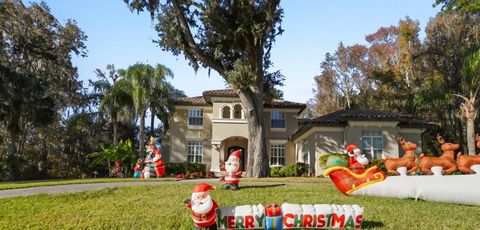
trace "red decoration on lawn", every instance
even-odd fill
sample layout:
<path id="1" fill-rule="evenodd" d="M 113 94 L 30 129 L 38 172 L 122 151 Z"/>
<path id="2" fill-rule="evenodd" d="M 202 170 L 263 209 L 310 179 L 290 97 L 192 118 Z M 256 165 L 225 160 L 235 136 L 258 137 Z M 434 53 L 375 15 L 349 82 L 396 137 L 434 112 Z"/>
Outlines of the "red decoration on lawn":
<path id="1" fill-rule="evenodd" d="M 472 167 L 470 166 L 478 164 L 480 165 L 480 154 L 475 155 L 471 156 L 467 155 L 462 155 L 460 152 L 457 156 L 457 165 L 460 172 L 467 174 L 472 174 L 476 172 L 470 168 Z M 476 145 L 479 149 L 480 147 L 480 138 L 479 134 L 476 134 L 476 141 L 477 141 Z"/>
<path id="2" fill-rule="evenodd" d="M 216 188 L 206 183 L 200 183 L 195 186 L 192 192 L 191 200 L 187 203 L 187 207 L 192 210 L 192 218 L 196 227 L 201 228 L 208 228 L 216 225 L 217 217 L 216 208 L 217 210 L 217 205 L 215 201 L 211 197 L 208 191 Z"/>
<path id="3" fill-rule="evenodd" d="M 375 166 L 369 168 L 365 170 L 364 166 L 368 164 L 368 159 L 362 154 L 360 149 L 354 145 L 348 145 L 346 149 L 347 154 L 350 156 L 349 164 L 349 168 L 339 166 L 335 166 L 327 169 L 324 173 L 325 176 L 329 176 L 339 191 L 347 195 L 356 190 L 362 187 L 378 182 L 383 181 L 386 177 L 386 173 L 379 169 Z"/>
<path id="4" fill-rule="evenodd" d="M 222 167 L 225 171 L 223 172 L 224 176 L 225 183 L 223 187 L 223 189 L 225 189 L 236 190 L 240 188 L 238 185 L 239 182 L 242 174 L 242 172 L 240 168 L 240 158 L 241 150 L 237 150 L 233 152 L 232 152 L 228 159 L 225 163 L 223 167 Z"/>
<path id="5" fill-rule="evenodd" d="M 154 141 L 154 137 L 151 137 L 146 149 L 147 154 L 144 160 L 145 165 L 143 173 L 142 178 L 149 178 L 151 173 L 149 171 L 154 170 L 157 178 L 159 177 L 163 177 L 165 174 L 165 167 L 163 162 L 161 159 L 161 154 L 160 150 L 155 148 Z"/>

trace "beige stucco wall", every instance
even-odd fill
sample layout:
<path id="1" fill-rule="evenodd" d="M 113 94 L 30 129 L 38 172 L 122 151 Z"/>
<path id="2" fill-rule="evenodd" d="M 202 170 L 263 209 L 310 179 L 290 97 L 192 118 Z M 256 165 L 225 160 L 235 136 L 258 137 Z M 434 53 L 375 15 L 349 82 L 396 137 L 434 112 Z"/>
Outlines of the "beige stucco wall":
<path id="1" fill-rule="evenodd" d="M 332 153 L 342 153 L 345 147 L 344 140 L 345 135 L 344 131 L 327 131 L 323 132 L 317 132 L 309 136 L 309 144 L 313 138 L 314 142 L 309 145 L 314 147 L 315 151 L 311 152 L 312 157 L 311 158 L 311 163 L 314 169 L 317 176 L 323 174 L 323 169 L 320 168 L 319 161 L 320 157 L 325 154 Z"/>
<path id="2" fill-rule="evenodd" d="M 398 128 L 397 126 L 398 122 L 385 122 L 363 121 L 357 121 L 353 122 L 349 122 L 348 126 L 347 126 L 345 131 L 346 135 L 346 144 L 353 144 L 362 149 L 362 131 L 381 131 L 383 140 L 383 157 L 399 157 L 399 153 L 398 144 L 395 138 L 398 134 Z"/>
<path id="3" fill-rule="evenodd" d="M 173 122 L 170 129 L 171 139 L 171 144 L 170 146 L 171 152 L 169 156 L 168 162 L 187 162 L 187 141 L 203 141 L 203 152 L 202 163 L 207 164 L 207 171 L 210 167 L 211 159 L 211 152 L 212 148 L 211 141 L 212 134 L 211 130 L 212 124 L 212 112 L 211 107 L 190 107 L 193 108 L 203 108 L 204 112 L 203 113 L 203 127 L 199 128 L 195 127 L 195 128 L 188 127 L 188 108 L 182 107 L 177 108 L 172 120 Z"/>

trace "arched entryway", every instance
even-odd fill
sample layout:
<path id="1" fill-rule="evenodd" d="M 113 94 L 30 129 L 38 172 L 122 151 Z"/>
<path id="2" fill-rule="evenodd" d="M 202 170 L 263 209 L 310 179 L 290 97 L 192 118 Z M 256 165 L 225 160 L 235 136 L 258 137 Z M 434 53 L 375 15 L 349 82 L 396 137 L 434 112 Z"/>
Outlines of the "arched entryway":
<path id="1" fill-rule="evenodd" d="M 247 160 L 248 140 L 247 138 L 239 136 L 235 136 L 224 139 L 221 143 L 221 147 L 220 154 L 223 159 L 220 160 L 224 162 L 229 159 L 228 158 L 231 153 L 236 150 L 241 150 L 240 165 L 241 169 L 244 171 L 246 167 Z"/>

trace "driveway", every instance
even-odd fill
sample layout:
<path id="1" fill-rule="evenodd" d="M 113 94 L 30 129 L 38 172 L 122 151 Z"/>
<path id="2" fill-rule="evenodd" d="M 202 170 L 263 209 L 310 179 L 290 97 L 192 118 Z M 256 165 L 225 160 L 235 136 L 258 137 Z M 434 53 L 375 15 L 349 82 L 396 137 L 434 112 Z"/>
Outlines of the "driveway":
<path id="1" fill-rule="evenodd" d="M 102 183 L 80 184 L 59 185 L 49 186 L 44 186 L 25 188 L 14 189 L 4 190 L 0 190 L 0 198 L 4 198 L 20 196 L 25 196 L 39 194 L 54 194 L 75 192 L 79 192 L 91 190 L 98 190 L 109 187 L 137 186 L 148 185 L 173 184 L 194 184 L 202 182 L 209 183 L 214 183 L 220 181 L 217 179 L 198 179 L 194 180 L 170 181 L 154 181 L 124 182 L 114 182 Z"/>

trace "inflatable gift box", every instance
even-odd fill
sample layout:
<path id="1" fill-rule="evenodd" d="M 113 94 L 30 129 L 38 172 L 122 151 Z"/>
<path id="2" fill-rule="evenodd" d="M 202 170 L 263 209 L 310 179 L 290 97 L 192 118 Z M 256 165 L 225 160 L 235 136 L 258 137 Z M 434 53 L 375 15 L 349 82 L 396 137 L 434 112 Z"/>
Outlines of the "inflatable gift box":
<path id="1" fill-rule="evenodd" d="M 220 229 L 265 229 L 265 207 L 261 204 L 256 205 L 247 205 L 231 207 L 221 207 L 217 208 L 217 228 Z"/>
<path id="2" fill-rule="evenodd" d="M 357 205 L 341 205 L 319 204 L 312 205 L 310 204 L 301 205 L 297 204 L 290 204 L 286 203 L 281 206 L 283 217 L 283 229 L 313 228 L 320 229 L 331 228 L 335 229 L 342 228 L 361 228 L 363 216 L 363 208 Z"/>
<path id="3" fill-rule="evenodd" d="M 280 206 L 277 204 L 273 204 L 271 205 L 267 205 L 265 208 L 266 217 L 265 218 L 265 229 L 272 230 L 281 230 L 283 226 L 283 215 L 282 215 Z"/>

